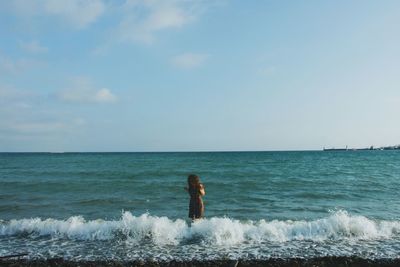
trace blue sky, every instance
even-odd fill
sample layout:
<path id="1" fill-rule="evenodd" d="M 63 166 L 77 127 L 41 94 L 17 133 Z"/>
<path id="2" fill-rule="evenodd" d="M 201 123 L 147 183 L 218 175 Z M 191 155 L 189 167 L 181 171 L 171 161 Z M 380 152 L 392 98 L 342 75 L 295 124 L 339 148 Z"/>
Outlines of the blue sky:
<path id="1" fill-rule="evenodd" d="M 320 149 L 324 147 L 356 147 L 392 145 L 400 143 L 400 12 L 400 1 L 282 1 L 134 0 L 109 1 L 105 0 L 71 0 L 67 1 L 45 0 L 29 1 L 0 1 L 0 151 L 184 151 L 235 150 L 289 150 Z"/>

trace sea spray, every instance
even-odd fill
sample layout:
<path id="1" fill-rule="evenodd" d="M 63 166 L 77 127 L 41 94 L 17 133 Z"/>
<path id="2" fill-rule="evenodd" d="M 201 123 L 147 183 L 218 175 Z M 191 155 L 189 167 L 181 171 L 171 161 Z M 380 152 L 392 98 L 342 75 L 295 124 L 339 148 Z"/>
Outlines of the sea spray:
<path id="1" fill-rule="evenodd" d="M 185 221 L 180 219 L 176 220 L 171 220 L 166 217 L 151 216 L 147 213 L 137 217 L 126 211 L 127 212 L 123 212 L 122 218 L 120 222 L 113 230 L 122 232 L 132 241 L 139 241 L 147 238 L 151 239 L 154 243 L 162 245 L 165 244 L 177 244 L 182 237 L 186 235 L 188 227 Z"/>
<path id="2" fill-rule="evenodd" d="M 391 221 L 373 220 L 360 215 L 351 215 L 347 212 L 341 210 L 333 213 L 327 217 L 310 221 L 301 220 L 297 221 L 282 221 L 276 220 L 268 221 L 263 219 L 258 221 L 241 221 L 229 218 L 214 218 L 204 219 L 194 222 L 190 225 L 183 219 L 172 220 L 166 217 L 152 216 L 146 213 L 136 217 L 126 210 L 120 220 L 86 220 L 80 216 L 73 216 L 66 220 L 58 220 L 50 218 L 44 220 L 39 218 L 4 221 L 0 224 L 0 236 L 46 236 L 82 240 L 103 240 L 114 239 L 120 236 L 138 241 L 147 240 L 159 245 L 176 244 L 185 239 L 200 237 L 203 242 L 221 245 L 230 245 L 239 244 L 246 241 L 259 242 L 263 241 L 286 242 L 293 240 L 306 240 L 317 241 L 347 239 L 359 239 L 363 240 L 388 239 L 398 235 L 400 231 L 400 221 Z"/>
<path id="3" fill-rule="evenodd" d="M 35 218 L 4 221 L 0 222 L 0 252 L 4 254 L 12 253 L 14 249 L 30 252 L 30 258 L 62 257 L 66 259 L 83 260 L 113 259 L 128 260 L 172 260 L 237 258 L 256 259 L 275 257 L 311 257 L 328 255 L 347 256 L 358 256 L 370 258 L 394 258 L 400 248 L 400 221 L 375 220 L 359 215 L 352 215 L 340 209 L 326 217 L 314 220 L 267 220 L 245 221 L 224 217 L 216 217 L 199 220 L 192 223 L 182 219 L 173 220 L 166 217 L 153 216 L 147 213 L 137 216 L 126 210 L 118 220 L 86 220 L 81 216 L 74 216 L 64 220 Z"/>

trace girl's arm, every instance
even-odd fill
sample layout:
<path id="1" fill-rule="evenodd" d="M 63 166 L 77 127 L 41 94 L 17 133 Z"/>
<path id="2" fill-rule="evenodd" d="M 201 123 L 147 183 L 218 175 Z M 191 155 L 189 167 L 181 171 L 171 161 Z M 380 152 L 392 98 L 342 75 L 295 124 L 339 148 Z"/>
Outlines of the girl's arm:
<path id="1" fill-rule="evenodd" d="M 201 196 L 204 196 L 205 194 L 205 189 L 203 185 L 204 184 L 200 184 L 199 193 L 200 191 Z"/>

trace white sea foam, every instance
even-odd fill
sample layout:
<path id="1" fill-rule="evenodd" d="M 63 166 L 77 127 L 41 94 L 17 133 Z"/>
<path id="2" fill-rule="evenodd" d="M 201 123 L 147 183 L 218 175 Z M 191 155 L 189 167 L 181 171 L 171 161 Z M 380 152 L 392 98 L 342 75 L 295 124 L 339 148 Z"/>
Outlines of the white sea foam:
<path id="1" fill-rule="evenodd" d="M 196 240 L 215 245 L 232 245 L 247 242 L 257 243 L 265 241 L 274 242 L 285 242 L 295 240 L 306 240 L 322 242 L 326 240 L 351 239 L 362 240 L 388 239 L 399 238 L 400 232 L 400 221 L 384 221 L 372 220 L 362 216 L 351 215 L 344 211 L 338 211 L 327 217 L 311 221 L 281 221 L 277 220 L 269 221 L 264 220 L 244 222 L 228 218 L 214 218 L 199 220 L 189 225 L 182 219 L 172 220 L 166 217 L 160 217 L 143 214 L 139 216 L 134 216 L 129 212 L 124 212 L 120 220 L 107 221 L 103 220 L 86 220 L 82 217 L 75 216 L 65 220 L 47 219 L 43 220 L 39 218 L 4 221 L 0 223 L 0 237 L 15 236 L 46 236 L 82 240 L 105 240 L 121 238 L 134 242 L 145 242 L 150 241 L 157 245 L 176 245 L 185 240 Z"/>

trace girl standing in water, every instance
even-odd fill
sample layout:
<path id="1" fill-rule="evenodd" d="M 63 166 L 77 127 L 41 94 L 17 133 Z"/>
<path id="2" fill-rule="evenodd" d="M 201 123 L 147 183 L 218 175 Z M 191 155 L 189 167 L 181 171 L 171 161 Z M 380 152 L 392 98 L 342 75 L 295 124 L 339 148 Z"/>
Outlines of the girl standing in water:
<path id="1" fill-rule="evenodd" d="M 188 176 L 188 186 L 184 188 L 188 191 L 188 192 L 190 196 L 189 209 L 189 216 L 192 220 L 199 219 L 203 217 L 204 217 L 204 206 L 202 198 L 205 194 L 205 190 L 203 184 L 200 183 L 200 177 L 194 174 L 192 174 Z"/>

